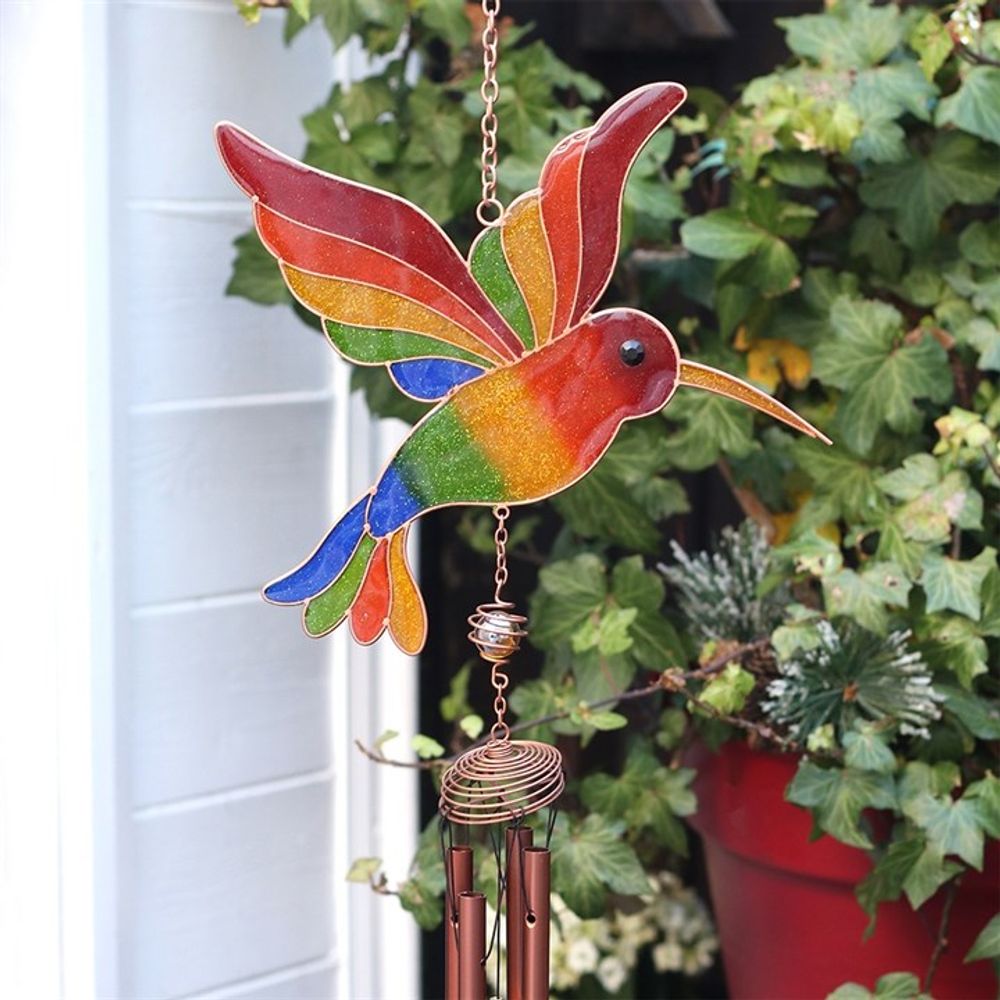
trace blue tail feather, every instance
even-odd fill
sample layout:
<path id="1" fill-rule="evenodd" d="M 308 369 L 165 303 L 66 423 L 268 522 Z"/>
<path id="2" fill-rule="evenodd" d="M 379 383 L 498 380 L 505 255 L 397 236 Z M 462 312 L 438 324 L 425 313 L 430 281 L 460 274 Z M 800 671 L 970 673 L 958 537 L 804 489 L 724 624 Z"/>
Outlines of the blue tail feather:
<path id="1" fill-rule="evenodd" d="M 340 574 L 350 559 L 365 531 L 366 513 L 370 499 L 370 495 L 364 495 L 334 526 L 313 554 L 304 564 L 282 578 L 268 585 L 263 592 L 265 598 L 269 601 L 280 604 L 297 604 L 312 598 L 327 588 Z"/>

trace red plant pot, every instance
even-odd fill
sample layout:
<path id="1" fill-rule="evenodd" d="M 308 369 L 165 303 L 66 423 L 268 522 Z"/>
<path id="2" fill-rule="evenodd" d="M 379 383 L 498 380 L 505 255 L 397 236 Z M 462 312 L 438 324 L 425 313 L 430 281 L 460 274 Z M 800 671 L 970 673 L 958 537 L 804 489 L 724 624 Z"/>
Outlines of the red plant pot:
<path id="1" fill-rule="evenodd" d="M 796 757 L 752 750 L 744 742 L 729 742 L 716 755 L 703 746 L 693 749 L 686 762 L 697 768 L 698 812 L 690 821 L 704 839 L 710 887 L 730 996 L 735 1000 L 818 1000 L 846 981 L 856 981 L 872 989 L 877 978 L 889 972 L 913 972 L 922 982 L 934 945 L 944 899 L 944 889 L 916 913 L 905 900 L 880 905 L 876 933 L 867 942 L 862 939 L 868 920 L 854 897 L 854 886 L 872 868 L 868 854 L 825 836 L 810 842 L 812 823 L 808 812 L 785 801 L 784 791 L 796 770 Z M 990 962 L 962 963 L 976 936 L 996 912 L 1000 869 L 999 853 L 991 843 L 987 849 L 984 872 L 965 874 L 952 910 L 947 948 L 937 967 L 932 989 L 935 1000 L 993 1000 L 997 995 L 997 980 Z"/>

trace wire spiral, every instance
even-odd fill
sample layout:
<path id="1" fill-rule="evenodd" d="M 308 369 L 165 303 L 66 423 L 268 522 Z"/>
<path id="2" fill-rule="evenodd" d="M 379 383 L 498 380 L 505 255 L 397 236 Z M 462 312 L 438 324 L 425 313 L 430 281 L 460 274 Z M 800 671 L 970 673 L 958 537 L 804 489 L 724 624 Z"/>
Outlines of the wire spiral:
<path id="1" fill-rule="evenodd" d="M 525 616 L 515 613 L 510 602 L 500 601 L 478 606 L 474 614 L 470 615 L 467 620 L 471 628 L 467 638 L 477 647 L 481 657 L 489 662 L 500 662 L 508 660 L 519 648 L 521 641 L 528 633 L 524 627 L 527 621 Z"/>
<path id="2" fill-rule="evenodd" d="M 561 754 L 554 746 L 532 741 L 516 741 L 503 738 L 490 740 L 482 746 L 474 748 L 457 759 L 443 776 L 438 810 L 445 819 L 464 825 L 482 825 L 501 822 L 511 822 L 542 809 L 556 800 L 565 788 L 565 777 Z"/>

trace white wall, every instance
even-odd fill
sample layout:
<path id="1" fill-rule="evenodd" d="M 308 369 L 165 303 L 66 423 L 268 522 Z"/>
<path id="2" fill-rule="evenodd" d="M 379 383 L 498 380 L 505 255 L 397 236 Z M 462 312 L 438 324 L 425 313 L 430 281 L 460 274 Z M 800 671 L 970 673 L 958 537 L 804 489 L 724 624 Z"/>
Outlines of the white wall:
<path id="1" fill-rule="evenodd" d="M 4 17 L 3 55 L 32 42 L 40 55 L 56 30 L 80 59 L 61 114 L 79 127 L 80 156 L 62 169 L 81 184 L 88 206 L 84 246 L 64 248 L 61 263 L 91 275 L 80 301 L 62 304 L 89 328 L 89 355 L 76 371 L 91 423 L 63 433 L 87 451 L 92 543 L 80 574 L 92 583 L 78 598 L 93 619 L 94 656 L 68 664 L 73 678 L 91 677 L 86 699 L 56 728 L 77 724 L 75 758 L 51 766 L 63 797 L 85 780 L 90 796 L 75 813 L 51 809 L 56 842 L 38 862 L 61 850 L 51 908 L 38 921 L 57 920 L 61 975 L 24 970 L 0 982 L 18 983 L 18 997 L 243 998 L 282 1000 L 416 996 L 416 933 L 396 906 L 342 880 L 352 856 L 382 854 L 399 876 L 414 843 L 416 809 L 414 780 L 404 772 L 378 773 L 352 749 L 353 737 L 371 741 L 384 727 L 413 730 L 416 666 L 381 644 L 372 651 L 305 639 L 296 612 L 265 606 L 256 588 L 306 555 L 353 493 L 365 487 L 396 431 L 372 429 L 360 405 L 347 399 L 345 366 L 285 308 L 264 309 L 221 294 L 229 272 L 232 239 L 249 225 L 249 208 L 216 161 L 211 129 L 220 117 L 235 121 L 294 154 L 304 146 L 297 116 L 322 100 L 335 73 L 347 76 L 358 67 L 332 60 L 324 33 L 309 29 L 285 50 L 277 12 L 252 29 L 241 24 L 228 0 L 124 0 L 88 5 L 42 32 L 30 21 L 52 5 L 39 0 L 35 8 Z M 70 914 L 58 901 L 75 872 L 83 879 L 82 904 Z M 67 973 L 67 953 L 85 956 Z M 4 146 L 5 168 L 18 154 Z"/>

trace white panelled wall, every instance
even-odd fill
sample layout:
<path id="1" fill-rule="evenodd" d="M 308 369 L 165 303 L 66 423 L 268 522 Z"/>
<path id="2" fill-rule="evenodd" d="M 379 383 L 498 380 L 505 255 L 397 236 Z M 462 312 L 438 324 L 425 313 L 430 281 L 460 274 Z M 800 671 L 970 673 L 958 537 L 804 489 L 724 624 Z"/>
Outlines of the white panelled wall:
<path id="1" fill-rule="evenodd" d="M 384 640 L 371 649 L 353 648 L 342 635 L 318 643 L 303 636 L 297 611 L 264 605 L 257 588 L 307 555 L 348 501 L 368 486 L 400 429 L 372 426 L 360 401 L 348 399 L 346 366 L 285 307 L 263 308 L 223 294 L 232 258 L 232 239 L 249 226 L 249 206 L 218 164 L 211 132 L 216 119 L 230 118 L 293 155 L 304 147 L 298 116 L 323 100 L 334 78 L 358 72 L 358 55 L 333 58 L 324 32 L 308 29 L 287 49 L 281 41 L 282 13 L 268 11 L 256 27 L 244 26 L 229 0 L 109 0 L 80 5 L 82 20 L 52 21 L 82 53 L 74 84 L 84 96 L 62 113 L 80 118 L 84 162 L 65 169 L 84 186 L 90 219 L 81 260 L 66 260 L 91 276 L 76 335 L 88 328 L 90 360 L 78 370 L 92 425 L 85 435 L 91 479 L 90 591 L 80 599 L 94 623 L 94 652 L 68 667 L 90 690 L 51 726 L 77 753 L 58 767 L 59 795 L 83 787 L 90 797 L 76 809 L 56 808 L 40 818 L 37 866 L 48 873 L 45 822 L 58 825 L 50 852 L 61 851 L 51 899 L 78 900 L 76 908 L 39 908 L 38 927 L 51 923 L 60 966 L 32 979 L 29 968 L 0 969 L 0 993 L 22 1000 L 51 1000 L 53 977 L 62 979 L 58 995 L 129 1000 L 320 1000 L 406 999 L 417 995 L 417 932 L 395 902 L 343 881 L 352 857 L 381 855 L 391 875 L 402 878 L 417 836 L 416 786 L 409 772 L 377 768 L 353 749 L 354 738 L 370 741 L 389 726 L 408 734 L 415 728 L 416 667 Z M 28 8 L 4 19 L 3 55 L 31 42 Z M 3 863 L 8 867 L 22 817 L 14 814 Z M 16 793 L 0 809 L 16 814 Z"/>

